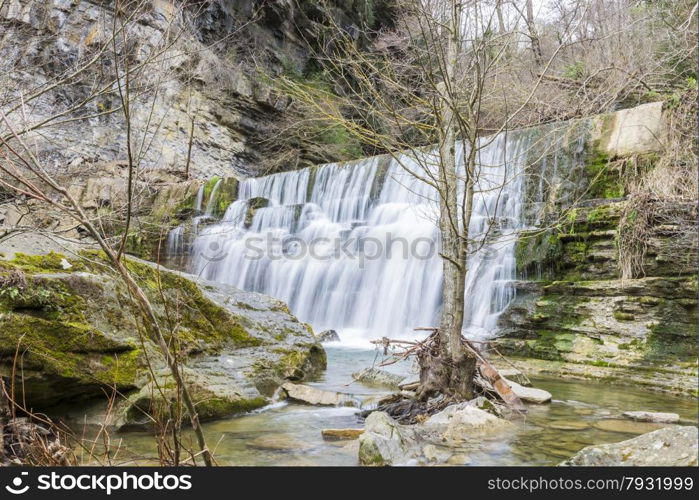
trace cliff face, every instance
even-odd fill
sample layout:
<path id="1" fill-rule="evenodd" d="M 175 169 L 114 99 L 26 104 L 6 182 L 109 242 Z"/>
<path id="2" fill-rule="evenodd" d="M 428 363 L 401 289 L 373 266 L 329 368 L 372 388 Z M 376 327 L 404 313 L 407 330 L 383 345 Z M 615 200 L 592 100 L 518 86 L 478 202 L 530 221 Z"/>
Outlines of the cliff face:
<path id="1" fill-rule="evenodd" d="M 332 148 L 323 148 L 297 137 L 282 146 L 270 144 L 271 129 L 283 119 L 291 102 L 273 93 L 265 77 L 291 71 L 303 75 L 312 60 L 313 47 L 321 42 L 324 29 L 332 20 L 351 34 L 360 26 L 377 24 L 377 19 L 385 17 L 385 3 L 360 0 L 332 0 L 328 2 L 231 0 L 184 3 L 166 0 L 122 2 L 73 0 L 10 0 L 0 5 L 0 68 L 3 89 L 0 104 L 17 130 L 32 129 L 27 135 L 45 160 L 58 168 L 80 173 L 89 165 L 126 160 L 127 131 L 119 97 L 119 83 L 124 87 L 127 73 L 131 76 L 131 131 L 141 166 L 165 169 L 181 176 L 189 163 L 190 174 L 197 177 L 258 173 L 269 166 L 269 150 L 286 157 L 292 166 L 335 160 Z M 120 65 L 121 82 L 115 80 L 115 65 Z M 111 38 L 116 32 L 118 43 L 114 48 Z M 113 11 L 120 4 L 124 11 Z"/>
<path id="2" fill-rule="evenodd" d="M 648 131 L 662 138 L 662 111 L 657 104 L 606 116 L 596 120 L 606 132 L 586 144 L 578 143 L 579 160 L 555 172 L 541 163 L 532 165 L 533 171 L 547 176 L 547 189 L 542 190 L 536 174 L 528 177 L 529 210 L 536 199 L 542 216 L 537 229 L 521 233 L 516 253 L 519 282 L 515 283 L 517 297 L 499 321 L 500 333 L 496 343 L 502 352 L 516 357 L 533 372 L 580 378 L 602 378 L 612 382 L 631 383 L 662 391 L 696 394 L 697 358 L 697 263 L 696 210 L 695 204 L 646 200 L 640 204 L 625 196 L 624 179 L 631 177 L 634 168 L 652 168 L 660 148 L 642 137 Z M 638 265 L 634 275 L 622 279 L 622 264 L 632 258 Z"/>

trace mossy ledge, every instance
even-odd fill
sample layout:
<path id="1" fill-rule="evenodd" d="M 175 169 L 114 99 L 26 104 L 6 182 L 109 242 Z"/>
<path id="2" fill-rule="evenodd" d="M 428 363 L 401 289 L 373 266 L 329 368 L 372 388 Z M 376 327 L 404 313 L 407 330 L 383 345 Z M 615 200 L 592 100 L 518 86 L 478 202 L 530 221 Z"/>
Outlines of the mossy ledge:
<path id="1" fill-rule="evenodd" d="M 131 423 L 125 416 L 138 414 L 133 408 L 143 406 L 146 398 L 154 411 L 163 403 L 143 395 L 149 392 L 161 395 L 168 392 L 150 391 L 154 385 L 171 386 L 162 357 L 138 318 L 125 286 L 110 270 L 104 255 L 96 251 L 86 251 L 77 259 L 54 253 L 42 256 L 16 255 L 13 260 L 0 260 L 0 375 L 8 379 L 21 373 L 25 400 L 33 409 L 45 409 L 57 404 L 103 396 L 105 389 L 137 394 L 120 402 L 122 423 Z M 127 258 L 127 266 L 153 304 L 172 349 L 180 355 L 195 401 L 206 419 L 247 411 L 264 405 L 277 387 L 287 379 L 298 380 L 312 377 L 325 367 L 325 354 L 311 332 L 292 315 L 284 304 L 272 298 L 209 282 L 197 282 L 195 277 L 167 270 L 146 262 Z M 153 374 L 145 367 L 147 357 L 154 369 Z"/>

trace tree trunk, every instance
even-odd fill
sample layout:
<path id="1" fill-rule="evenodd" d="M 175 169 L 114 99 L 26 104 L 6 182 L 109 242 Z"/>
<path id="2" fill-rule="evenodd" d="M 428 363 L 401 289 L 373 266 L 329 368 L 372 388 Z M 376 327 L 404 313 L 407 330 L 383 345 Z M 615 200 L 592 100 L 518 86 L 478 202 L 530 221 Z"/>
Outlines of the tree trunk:
<path id="1" fill-rule="evenodd" d="M 461 340 L 461 335 L 464 318 L 464 295 L 467 260 L 465 240 L 459 229 L 469 224 L 462 224 L 461 219 L 465 214 L 459 212 L 458 191 L 459 179 L 455 154 L 456 133 L 454 110 L 450 89 L 453 82 L 460 44 L 461 20 L 461 4 L 453 0 L 451 6 L 450 32 L 445 53 L 443 79 L 437 86 L 439 102 L 437 119 L 440 133 L 438 167 L 438 185 L 440 209 L 439 224 L 443 273 L 441 318 L 435 348 L 429 353 L 423 353 L 419 360 L 421 369 L 418 397 L 423 400 L 438 392 L 445 394 L 456 399 L 470 399 L 473 395 L 473 380 L 475 373 L 476 359 L 465 350 Z"/>
<path id="2" fill-rule="evenodd" d="M 532 0 L 526 0 L 526 21 L 530 39 L 531 41 L 531 46 L 534 56 L 536 64 L 540 67 L 543 63 L 543 57 L 539 37 L 536 28 L 534 19 L 533 4 Z"/>

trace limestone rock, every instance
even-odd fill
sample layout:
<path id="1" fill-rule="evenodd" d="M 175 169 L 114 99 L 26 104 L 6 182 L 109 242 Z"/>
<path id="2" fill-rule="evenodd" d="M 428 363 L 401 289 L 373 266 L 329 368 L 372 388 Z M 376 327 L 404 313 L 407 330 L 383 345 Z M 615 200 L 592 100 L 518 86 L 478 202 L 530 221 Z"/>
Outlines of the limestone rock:
<path id="1" fill-rule="evenodd" d="M 612 432 L 631 434 L 641 434 L 653 431 L 662 426 L 661 424 L 646 422 L 641 422 L 624 419 L 610 419 L 597 420 L 593 425 L 596 429 Z"/>
<path id="2" fill-rule="evenodd" d="M 402 376 L 391 373 L 387 371 L 376 368 L 366 368 L 358 372 L 352 374 L 352 378 L 357 381 L 368 385 L 388 387 L 388 388 L 397 389 L 403 378 Z"/>
<path id="3" fill-rule="evenodd" d="M 450 406 L 428 418 L 425 422 L 412 425 L 401 425 L 384 412 L 373 411 L 365 420 L 365 431 L 360 437 L 359 461 L 362 465 L 371 465 L 445 464 L 453 454 L 453 448 L 466 444 L 477 447 L 486 438 L 491 437 L 511 429 L 511 423 L 476 407 L 471 401 Z M 462 463 L 469 461 L 464 456 Z"/>
<path id="4" fill-rule="evenodd" d="M 281 386 L 288 398 L 294 401 L 312 405 L 327 406 L 343 406 L 356 407 L 360 406 L 360 402 L 352 395 L 322 390 L 306 385 L 290 383 L 286 383 Z"/>
<path id="5" fill-rule="evenodd" d="M 503 368 L 498 370 L 502 377 L 510 381 L 515 382 L 523 386 L 527 387 L 531 387 L 531 382 L 525 374 L 519 370 L 515 368 Z"/>
<path id="6" fill-rule="evenodd" d="M 679 422 L 680 416 L 675 413 L 654 412 L 644 411 L 628 411 L 622 413 L 623 416 L 632 420 L 644 422 L 665 423 L 673 424 Z"/>
<path id="7" fill-rule="evenodd" d="M 546 403 L 551 401 L 552 395 L 548 392 L 544 390 L 529 387 L 525 387 L 515 382 L 506 379 L 512 390 L 522 401 L 532 403 L 541 404 Z"/>
<path id="8" fill-rule="evenodd" d="M 629 440 L 617 443 L 586 447 L 571 458 L 561 464 L 569 466 L 697 466 L 698 441 L 696 427 L 686 426 L 672 426 L 648 433 Z"/>

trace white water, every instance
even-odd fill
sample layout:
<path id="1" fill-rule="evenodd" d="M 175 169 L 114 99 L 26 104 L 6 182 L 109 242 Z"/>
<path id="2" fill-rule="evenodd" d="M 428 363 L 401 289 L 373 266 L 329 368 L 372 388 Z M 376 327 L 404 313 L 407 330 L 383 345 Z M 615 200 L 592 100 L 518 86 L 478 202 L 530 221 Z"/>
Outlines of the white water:
<path id="1" fill-rule="evenodd" d="M 415 337 L 414 327 L 437 325 L 440 305 L 441 261 L 433 245 L 438 239 L 436 194 L 428 185 L 406 172 L 404 166 L 420 172 L 414 160 L 405 156 L 402 167 L 393 159 L 377 195 L 371 199 L 372 185 L 381 179 L 375 157 L 352 165 L 331 164 L 318 167 L 314 180 L 310 169 L 245 180 L 240 183 L 238 201 L 231 204 L 220 223 L 201 229 L 192 246 L 191 271 L 204 278 L 271 295 L 286 301 L 301 321 L 310 322 L 316 331 L 332 328 L 339 331 L 344 344 L 362 344 L 382 336 L 408 338 Z M 524 132 L 498 137 L 481 151 L 479 174 L 470 231 L 476 240 L 472 248 L 483 246 L 470 256 L 466 288 L 465 332 L 471 337 L 484 338 L 494 334 L 497 318 L 512 298 L 513 292 L 507 283 L 515 278 L 514 233 L 522 227 L 523 169 L 531 134 Z M 269 207 L 257 209 L 249 227 L 245 227 L 246 201 L 256 197 L 269 199 Z M 349 256 L 337 251 L 334 241 L 348 242 L 357 254 Z M 313 254 L 295 252 L 314 241 Z M 457 143 L 457 158 L 463 159 L 463 148 Z M 377 252 L 377 245 L 371 242 L 381 242 L 383 252 Z M 365 243 L 362 252 L 358 242 L 362 238 Z M 264 241 L 272 237 L 277 239 L 268 245 Z"/>

